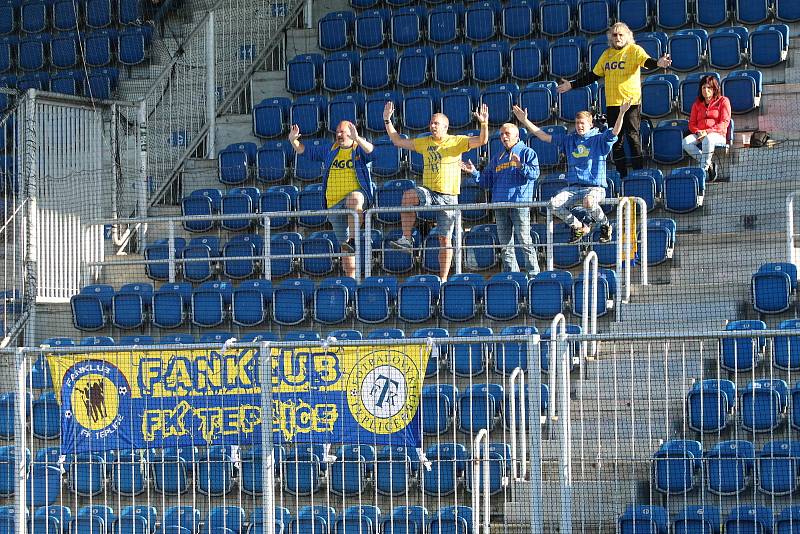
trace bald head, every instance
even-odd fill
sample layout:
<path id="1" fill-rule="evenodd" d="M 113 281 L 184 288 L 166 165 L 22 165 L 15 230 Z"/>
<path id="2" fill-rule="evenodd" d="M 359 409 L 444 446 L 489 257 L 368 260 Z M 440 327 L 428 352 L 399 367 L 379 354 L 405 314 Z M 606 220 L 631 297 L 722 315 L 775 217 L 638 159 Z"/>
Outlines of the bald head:
<path id="1" fill-rule="evenodd" d="M 498 129 L 499 137 L 500 139 L 506 149 L 509 149 L 515 145 L 519 142 L 519 130 L 517 126 L 511 123 L 505 123 Z"/>
<path id="2" fill-rule="evenodd" d="M 336 141 L 339 146 L 346 148 L 352 146 L 353 140 L 350 134 L 350 130 L 353 125 L 350 121 L 342 120 L 338 125 L 335 133 L 336 137 Z"/>
<path id="3" fill-rule="evenodd" d="M 436 113 L 432 115 L 429 125 L 429 129 L 434 139 L 438 140 L 444 137 L 447 133 L 449 126 L 449 120 L 447 116 L 442 113 Z"/>

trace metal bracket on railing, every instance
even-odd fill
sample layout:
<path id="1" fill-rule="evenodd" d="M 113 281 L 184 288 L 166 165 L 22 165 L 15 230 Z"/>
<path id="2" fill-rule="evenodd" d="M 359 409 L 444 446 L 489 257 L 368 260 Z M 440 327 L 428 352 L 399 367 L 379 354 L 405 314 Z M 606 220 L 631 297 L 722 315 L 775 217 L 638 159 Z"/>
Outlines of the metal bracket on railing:
<path id="1" fill-rule="evenodd" d="M 490 460 L 489 433 L 487 429 L 481 429 L 476 436 L 473 443 L 472 468 L 472 493 L 473 527 L 473 534 L 489 534 L 490 510 Z M 483 533 L 480 532 L 483 526 Z"/>
<path id="2" fill-rule="evenodd" d="M 582 324 L 582 333 L 597 334 L 597 328 L 598 286 L 598 258 L 595 251 L 590 251 L 586 256 L 584 260 L 583 265 Z M 582 368 L 588 355 L 587 349 L 589 341 L 582 341 L 580 353 L 580 365 Z M 592 341 L 591 357 L 596 356 L 596 341 Z"/>
<path id="3" fill-rule="evenodd" d="M 511 395 L 510 412 L 510 428 L 511 444 L 512 466 L 512 476 L 513 480 L 522 480 L 526 477 L 527 471 L 527 401 L 525 393 L 525 372 L 520 368 L 516 368 L 510 377 L 508 387 Z M 520 421 L 519 440 L 517 434 L 517 418 Z M 521 450 L 521 458 L 518 465 L 518 450 Z M 515 386 L 519 388 L 519 402 L 517 402 L 517 390 Z M 520 408 L 519 417 L 517 417 L 517 404 Z"/>

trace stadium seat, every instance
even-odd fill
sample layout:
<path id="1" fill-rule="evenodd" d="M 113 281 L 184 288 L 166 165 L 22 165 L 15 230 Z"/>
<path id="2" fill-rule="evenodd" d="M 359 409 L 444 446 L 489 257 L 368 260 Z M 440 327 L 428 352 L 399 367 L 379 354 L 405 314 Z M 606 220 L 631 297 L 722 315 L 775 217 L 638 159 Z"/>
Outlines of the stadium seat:
<path id="1" fill-rule="evenodd" d="M 685 115 L 689 115 L 693 104 L 697 99 L 700 80 L 703 77 L 709 75 L 714 76 L 719 83 L 720 79 L 719 74 L 715 72 L 702 72 L 700 73 L 689 73 L 680 83 L 679 92 L 680 90 L 680 99 L 679 110 Z"/>
<path id="2" fill-rule="evenodd" d="M 438 84 L 448 86 L 460 84 L 466 79 L 467 73 L 467 66 L 471 60 L 472 48 L 469 44 L 455 44 L 441 46 L 435 50 L 433 60 L 433 69 L 434 81 Z"/>
<path id="3" fill-rule="evenodd" d="M 562 37 L 553 42 L 549 47 L 548 54 L 549 71 L 552 77 L 561 78 L 572 78 L 579 73 L 586 58 L 588 44 L 585 37 Z"/>
<path id="4" fill-rule="evenodd" d="M 464 35 L 467 40 L 474 41 L 486 41 L 495 38 L 501 13 L 501 5 L 499 1 L 493 0 L 485 0 L 483 1 L 469 3 L 466 8 L 465 13 Z"/>
<path id="5" fill-rule="evenodd" d="M 689 12 L 689 4 L 687 0 L 656 0 L 655 5 L 655 23 L 657 27 L 669 30 L 674 30 L 682 27 L 688 24 L 690 15 Z"/>
<path id="6" fill-rule="evenodd" d="M 494 345 L 493 367 L 496 372 L 505 375 L 511 375 L 515 369 L 519 368 L 527 372 L 528 369 L 528 343 L 524 341 L 505 341 Z M 531 336 L 539 334 L 535 326 L 507 326 L 500 331 L 501 336 Z"/>
<path id="7" fill-rule="evenodd" d="M 734 372 L 748 371 L 759 365 L 762 359 L 766 342 L 764 338 L 735 337 L 723 338 L 721 342 L 720 365 L 723 369 Z M 763 321 L 753 320 L 737 320 L 729 322 L 726 326 L 725 331 L 750 330 L 766 330 L 766 325 Z"/>
<path id="8" fill-rule="evenodd" d="M 287 64 L 287 90 L 293 94 L 303 94 L 312 92 L 318 88 L 322 73 L 323 57 L 321 54 L 314 53 L 310 54 L 300 54 L 291 59 Z"/>
<path id="9" fill-rule="evenodd" d="M 199 493 L 211 496 L 224 496 L 233 489 L 234 463 L 229 451 L 230 447 L 220 446 L 210 447 L 198 456 L 195 479 Z M 228 514 L 227 520 L 236 526 L 237 514 Z M 236 533 L 241 529 L 240 524 L 238 528 L 227 526 Z M 207 526 L 209 532 L 213 532 L 213 526 Z M 208 520 L 213 521 L 211 512 Z"/>
<path id="10" fill-rule="evenodd" d="M 271 138 L 281 136 L 286 132 L 286 124 L 289 117 L 289 109 L 291 105 L 291 99 L 284 97 L 276 97 L 264 99 L 253 107 L 253 130 L 256 136 L 264 138 Z"/>
<path id="11" fill-rule="evenodd" d="M 182 216 L 204 216 L 213 215 L 218 214 L 221 206 L 222 194 L 220 190 L 213 188 L 193 190 L 190 194 L 182 199 Z M 184 221 L 184 228 L 191 232 L 205 232 L 211 230 L 214 226 L 214 222 L 210 220 L 193 220 L 191 221 Z"/>
<path id="12" fill-rule="evenodd" d="M 650 24 L 650 2 L 647 0 L 619 0 L 616 5 L 616 13 L 618 21 L 626 23 L 633 32 L 639 32 L 648 28 Z"/>
<path id="13" fill-rule="evenodd" d="M 472 508 L 465 506 L 447 506 L 438 510 L 435 515 L 428 524 L 428 531 L 432 534 L 467 534 L 473 531 Z M 471 473 L 468 472 L 466 477 L 468 485 L 470 482 Z M 494 444 L 490 444 L 490 456 L 495 454 L 491 449 Z M 466 467 L 470 467 L 469 462 Z"/>
<path id="14" fill-rule="evenodd" d="M 762 506 L 746 505 L 740 505 L 731 509 L 723 524 L 723 532 L 730 533 L 763 532 L 768 533 L 772 532 L 771 528 L 773 524 L 773 514 L 771 508 Z"/>
<path id="15" fill-rule="evenodd" d="M 724 24 L 730 19 L 729 10 L 729 2 L 726 0 L 705 0 L 696 5 L 696 11 L 695 20 L 700 26 L 709 27 L 716 27 Z"/>
<path id="16" fill-rule="evenodd" d="M 460 35 L 463 27 L 464 7 L 462 3 L 455 3 L 436 6 L 428 12 L 428 33 L 427 40 L 434 44 L 447 44 L 456 41 Z"/>
<path id="17" fill-rule="evenodd" d="M 407 278 L 398 288 L 398 318 L 408 322 L 423 322 L 431 319 L 436 312 L 440 291 L 440 281 L 437 275 L 415 275 Z"/>
<path id="18" fill-rule="evenodd" d="M 284 475 L 284 489 L 290 493 L 296 495 L 310 495 L 319 489 L 320 483 L 320 475 L 321 471 L 320 466 L 321 459 L 317 455 L 310 451 L 304 450 L 293 450 L 288 452 L 286 459 L 283 465 Z"/>
<path id="19" fill-rule="evenodd" d="M 551 37 L 558 37 L 568 33 L 573 29 L 573 13 L 570 3 L 562 2 L 559 0 L 545 0 L 539 4 L 539 21 L 541 21 L 540 31 L 544 36 Z"/>
<path id="20" fill-rule="evenodd" d="M 71 489 L 81 496 L 94 496 L 102 493 L 105 480 L 105 459 L 100 455 L 96 453 L 78 453 L 71 461 L 69 466 L 68 481 Z M 37 481 L 33 478 L 31 483 L 35 486 Z M 54 504 L 54 501 L 41 504 Z M 60 473 L 56 480 L 60 480 Z"/>
<path id="21" fill-rule="evenodd" d="M 749 61 L 752 66 L 760 68 L 766 68 L 773 67 L 786 60 L 788 56 L 789 34 L 789 27 L 785 24 L 769 24 L 767 25 L 761 25 L 749 35 Z"/>
<path id="22" fill-rule="evenodd" d="M 60 434 L 61 428 L 61 418 L 59 405 L 56 400 L 55 395 L 52 391 L 43 392 L 33 403 L 31 407 L 31 427 L 33 436 L 39 439 L 52 439 L 57 438 Z"/>
<path id="23" fill-rule="evenodd" d="M 23 32 L 31 34 L 36 34 L 45 32 L 48 27 L 48 17 L 47 13 L 49 5 L 43 1 L 32 0 L 23 3 L 20 7 L 20 28 Z"/>
<path id="24" fill-rule="evenodd" d="M 754 273 L 751 278 L 751 295 L 754 308 L 761 313 L 781 313 L 790 308 L 792 295 L 797 287 L 797 269 L 793 264 L 782 262 L 763 263 L 758 272 Z"/>
<path id="25" fill-rule="evenodd" d="M 179 495 L 188 491 L 192 483 L 190 475 L 198 454 L 197 449 L 193 447 L 168 447 L 163 449 L 151 449 L 149 458 L 150 476 L 156 491 L 165 495 Z"/>
<path id="26" fill-rule="evenodd" d="M 296 202 L 299 191 L 296 186 L 274 186 L 261 193 L 259 201 L 259 211 L 262 215 L 273 212 L 290 212 L 296 210 Z M 291 226 L 296 219 L 291 219 L 286 215 L 276 215 L 269 217 L 271 229 L 284 229 Z"/>
<path id="27" fill-rule="evenodd" d="M 578 28 L 580 32 L 587 34 L 596 34 L 606 32 L 610 24 L 610 4 L 605 0 L 579 0 L 577 7 L 578 21 Z"/>
<path id="28" fill-rule="evenodd" d="M 148 26 L 127 28 L 119 32 L 117 38 L 117 50 L 119 62 L 124 65 L 131 66 L 140 64 L 146 61 L 148 57 L 148 49 L 152 36 L 152 28 Z"/>
<path id="29" fill-rule="evenodd" d="M 538 139 L 538 137 L 531 135 L 528 141 L 528 146 L 533 149 L 537 153 L 540 165 L 546 167 L 552 167 L 558 165 L 562 159 L 562 154 L 557 146 L 551 143 L 546 143 Z M 566 134 L 567 130 L 565 126 L 559 125 L 542 126 L 541 130 L 549 135 L 557 135 Z"/>
<path id="30" fill-rule="evenodd" d="M 564 304 L 572 289 L 572 275 L 567 271 L 545 271 L 538 274 L 529 282 L 527 302 L 529 315 L 539 319 L 551 319 L 564 310 Z"/>
<path id="31" fill-rule="evenodd" d="M 789 388 L 785 381 L 778 379 L 760 379 L 748 382 L 741 395 L 742 426 L 745 430 L 755 432 L 769 432 L 780 426 L 785 418 L 789 400 Z"/>
<path id="32" fill-rule="evenodd" d="M 412 48 L 407 48 L 398 56 L 396 78 L 396 82 L 398 86 L 406 88 L 417 88 L 427 83 L 433 68 L 433 61 L 434 53 L 432 48 L 427 46 Z"/>
<path id="33" fill-rule="evenodd" d="M 596 312 L 598 317 L 605 315 L 609 310 L 611 306 L 609 304 L 613 299 L 611 287 L 612 283 L 605 277 L 599 275 L 597 279 L 597 291 Z M 572 313 L 578 316 L 582 316 L 584 309 L 584 299 L 583 295 L 584 287 L 584 281 L 583 276 L 575 277 L 573 283 L 571 300 L 572 308 Z M 592 280 L 590 277 L 589 286 L 589 302 L 591 302 L 593 289 L 592 285 Z"/>
<path id="34" fill-rule="evenodd" d="M 663 164 L 671 164 L 678 163 L 684 159 L 685 155 L 683 151 L 682 144 L 683 139 L 688 133 L 688 121 L 684 120 L 679 120 L 667 119 L 659 122 L 652 132 L 653 160 Z"/>
<path id="35" fill-rule="evenodd" d="M 534 82 L 527 85 L 520 93 L 519 97 L 520 107 L 527 110 L 528 115 L 528 119 L 535 123 L 547 121 L 552 117 L 556 98 L 556 86 L 555 82 L 549 81 L 547 82 Z M 539 151 L 532 144 L 539 139 L 534 136 L 530 136 L 529 143 L 539 155 Z M 552 161 L 552 158 L 546 158 L 546 161 Z M 542 157 L 540 154 L 539 158 L 541 163 Z"/>
<path id="36" fill-rule="evenodd" d="M 753 25 L 763 23 L 770 15 L 770 3 L 766 0 L 735 0 L 734 11 L 736 21 L 742 24 L 746 24 Z"/>
<path id="37" fill-rule="evenodd" d="M 699 29 L 692 29 L 690 30 L 680 30 L 671 35 L 668 42 L 670 57 L 674 59 L 670 68 L 676 71 L 685 72 L 697 70 L 701 65 L 705 52 L 706 40 L 700 34 L 706 34 L 705 30 Z"/>
<path id="38" fill-rule="evenodd" d="M 323 279 L 314 293 L 314 317 L 315 321 L 326 324 L 336 324 L 345 321 L 350 315 L 352 311 L 352 301 L 357 284 L 352 278 L 346 277 L 333 277 Z"/>
<path id="39" fill-rule="evenodd" d="M 679 86 L 679 81 L 677 75 L 671 74 L 650 75 L 642 84 L 642 95 L 641 114 L 646 117 L 654 118 L 658 118 L 666 116 L 672 113 L 677 98 Z"/>
<path id="40" fill-rule="evenodd" d="M 427 435 L 439 435 L 449 430 L 453 424 L 456 406 L 456 399 L 458 396 L 458 390 L 454 385 L 448 384 L 431 384 L 423 387 L 421 394 L 421 416 L 422 420 L 421 424 L 423 433 Z"/>
<path id="41" fill-rule="evenodd" d="M 290 123 L 298 125 L 302 135 L 315 135 L 322 130 L 325 116 L 327 112 L 328 101 L 326 97 L 319 95 L 305 95 L 296 98 L 290 108 Z"/>
<path id="42" fill-rule="evenodd" d="M 553 237 L 554 246 L 553 259 L 554 266 L 558 269 L 567 269 L 575 266 L 581 263 L 582 259 L 580 246 L 575 244 L 569 244 L 571 233 L 570 228 L 564 224 L 558 224 L 554 226 Z"/>
<path id="43" fill-rule="evenodd" d="M 471 319 L 476 315 L 478 306 L 482 299 L 484 289 L 484 281 L 481 275 L 467 273 L 454 275 L 441 286 L 441 316 L 448 321 L 466 321 Z"/>
<path id="44" fill-rule="evenodd" d="M 480 83 L 495 83 L 505 76 L 505 66 L 508 62 L 509 49 L 507 41 L 493 41 L 479 45 L 473 49 L 471 60 L 471 70 L 473 81 Z"/>
<path id="45" fill-rule="evenodd" d="M 719 495 L 736 495 L 749 486 L 753 478 L 753 471 L 755 467 L 755 449 L 750 441 L 734 440 L 732 441 L 721 441 L 713 446 L 705 455 L 705 460 L 708 484 L 708 490 L 712 493 Z"/>
<path id="46" fill-rule="evenodd" d="M 221 215 L 246 215 L 255 214 L 259 203 L 260 192 L 255 188 L 232 188 L 223 196 L 221 204 Z M 248 218 L 233 218 L 220 220 L 220 224 L 223 229 L 231 231 L 242 231 L 250 229 L 254 221 Z"/>
<path id="47" fill-rule="evenodd" d="M 220 257 L 219 239 L 216 237 L 199 237 L 192 238 L 187 246 L 183 248 L 181 256 L 186 261 L 183 265 L 183 276 L 187 281 L 194 282 L 202 282 L 208 280 L 218 271 L 217 260 L 211 259 Z M 247 201 L 249 204 L 249 197 Z"/>
<path id="48" fill-rule="evenodd" d="M 482 429 L 492 430 L 500 417 L 504 398 L 503 385 L 494 383 L 487 384 L 476 384 L 464 390 L 458 397 L 457 426 L 461 432 L 470 433 L 476 432 Z"/>
<path id="49" fill-rule="evenodd" d="M 593 109 L 595 104 L 598 84 L 594 82 L 590 85 L 574 89 L 569 92 L 558 94 L 558 118 L 563 121 L 568 122 L 574 121 L 578 112 Z"/>
<path id="50" fill-rule="evenodd" d="M 800 369 L 800 336 L 794 335 L 793 331 L 800 328 L 800 320 L 794 319 L 787 319 L 780 322 L 778 326 L 778 330 L 787 330 L 786 335 L 777 336 L 774 341 L 774 346 L 773 365 L 779 369 L 792 370 L 796 370 Z"/>
<path id="51" fill-rule="evenodd" d="M 182 325 L 186 319 L 188 306 L 191 299 L 191 285 L 188 283 L 178 283 L 176 284 L 164 284 L 158 290 L 154 292 L 152 299 L 152 320 L 153 325 L 162 328 L 174 328 Z"/>
<path id="52" fill-rule="evenodd" d="M 464 257 L 464 262 L 465 266 L 468 271 L 474 271 L 487 270 L 493 268 L 498 262 L 496 249 L 498 244 L 497 229 L 495 224 L 481 224 L 472 227 L 469 231 L 464 234 L 463 240 L 465 252 Z M 438 269 L 438 259 L 437 261 L 437 271 Z"/>
<path id="53" fill-rule="evenodd" d="M 104 67 L 109 65 L 113 61 L 112 44 L 117 40 L 117 31 L 108 29 L 102 29 L 83 35 L 83 55 L 87 65 L 91 67 Z"/>
<path id="54" fill-rule="evenodd" d="M 387 88 L 393 83 L 397 59 L 395 49 L 381 49 L 371 50 L 362 55 L 359 64 L 359 85 L 363 88 L 369 90 L 382 90 Z"/>
<path id="55" fill-rule="evenodd" d="M 733 410 L 736 404 L 736 389 L 732 381 L 708 379 L 694 383 L 687 396 L 688 419 L 687 423 L 690 429 L 699 432 L 716 432 L 727 427 L 731 422 Z"/>
<path id="56" fill-rule="evenodd" d="M 159 339 L 159 344 L 164 345 L 183 345 L 196 343 L 194 336 L 190 334 L 171 334 L 163 336 Z"/>
<path id="57" fill-rule="evenodd" d="M 50 61 L 52 66 L 59 69 L 67 69 L 72 68 L 76 65 L 78 56 L 78 46 L 77 35 L 74 33 L 65 33 L 56 35 L 51 39 L 50 44 L 51 51 L 50 56 Z"/>
<path id="58" fill-rule="evenodd" d="M 669 495 L 685 493 L 692 490 L 697 484 L 702 482 L 702 478 L 697 476 L 698 472 L 702 467 L 702 444 L 698 441 L 690 440 L 674 439 L 663 444 L 653 456 L 653 479 L 656 490 Z"/>
<path id="59" fill-rule="evenodd" d="M 621 534 L 634 534 L 642 532 L 648 532 L 654 534 L 667 534 L 669 525 L 669 518 L 667 510 L 660 506 L 650 505 L 632 505 L 628 505 L 624 513 L 620 515 L 617 521 L 617 531 Z"/>
<path id="60" fill-rule="evenodd" d="M 392 101 L 397 109 L 401 109 L 402 105 L 403 97 L 402 93 L 398 91 L 386 91 L 368 95 L 365 106 L 365 123 L 364 125 L 367 130 L 385 135 L 385 126 L 383 122 L 383 110 L 387 101 Z"/>
<path id="61" fill-rule="evenodd" d="M 363 95 L 358 93 L 343 93 L 335 96 L 329 101 L 326 121 L 327 127 L 330 132 L 335 133 L 335 131 L 341 121 L 349 121 L 354 124 L 358 124 L 362 123 L 362 118 L 364 114 L 365 100 Z"/>
<path id="62" fill-rule="evenodd" d="M 673 219 L 662 218 L 648 219 L 647 231 L 648 247 L 648 256 L 647 260 L 649 265 L 657 265 L 673 257 L 675 244 L 676 224 Z"/>
<path id="63" fill-rule="evenodd" d="M 98 330 L 105 326 L 110 312 L 114 291 L 111 286 L 100 284 L 83 287 L 78 295 L 73 296 L 70 300 L 73 317 L 73 322 L 76 328 L 87 331 Z"/>
<path id="64" fill-rule="evenodd" d="M 256 234 L 243 234 L 230 238 L 225 244 L 222 251 L 223 274 L 228 278 L 239 279 L 251 277 L 260 271 L 260 259 L 263 255 L 263 236 Z"/>
<path id="65" fill-rule="evenodd" d="M 343 51 L 339 52 L 333 52 L 326 57 L 323 63 L 323 87 L 326 91 L 335 92 L 349 91 L 354 86 L 360 60 L 360 54 L 355 51 Z"/>
<path id="66" fill-rule="evenodd" d="M 485 343 L 477 342 L 473 343 L 452 345 L 450 348 L 451 356 L 448 360 L 448 364 L 451 372 L 457 376 L 468 377 L 478 376 L 486 370 L 491 353 L 491 349 L 489 345 Z M 492 336 L 492 329 L 488 327 L 464 327 L 458 329 L 457 336 L 462 337 L 471 337 Z"/>
<path id="67" fill-rule="evenodd" d="M 273 291 L 273 321 L 279 324 L 289 326 L 295 325 L 303 322 L 308 316 L 313 296 L 314 284 L 311 280 L 299 278 L 283 280 Z"/>
<path id="68" fill-rule="evenodd" d="M 652 32 L 644 32 L 640 33 L 635 36 L 636 43 L 644 49 L 651 58 L 659 58 L 667 52 L 668 38 L 667 34 L 661 31 L 654 31 Z M 650 69 L 642 68 L 642 73 L 647 74 L 656 70 L 657 69 Z"/>
<path id="69" fill-rule="evenodd" d="M 118 328 L 127 329 L 137 328 L 143 325 L 150 308 L 153 289 L 149 283 L 133 283 L 122 286 L 112 299 L 112 307 L 111 312 L 113 324 Z"/>
<path id="70" fill-rule="evenodd" d="M 403 447 L 394 447 L 387 445 L 378 452 L 375 470 L 375 488 L 379 494 L 397 496 L 405 494 L 408 489 L 410 480 L 412 476 L 412 465 L 408 450 Z M 398 511 L 399 507 L 394 509 L 394 513 Z"/>
<path id="71" fill-rule="evenodd" d="M 429 447 L 426 451 L 426 456 L 431 463 L 431 468 L 423 470 L 423 475 L 421 483 L 423 492 L 429 495 L 442 496 L 454 493 L 459 482 L 464 474 L 468 456 L 465 446 L 459 443 L 441 443 Z"/>
<path id="72" fill-rule="evenodd" d="M 775 10 L 775 16 L 779 21 L 790 23 L 800 21 L 800 6 L 790 0 L 775 0 L 774 4 Z"/>
<path id="73" fill-rule="evenodd" d="M 708 505 L 689 505 L 678 512 L 672 522 L 673 531 L 677 534 L 701 533 L 705 532 L 712 533 L 716 533 L 720 532 L 720 511 L 717 507 Z"/>
<path id="74" fill-rule="evenodd" d="M 748 32 L 746 27 L 730 27 L 720 28 L 710 35 L 708 39 L 708 65 L 716 69 L 732 69 L 740 66 L 744 58 L 744 54 L 748 45 Z"/>
<path id="75" fill-rule="evenodd" d="M 509 71 L 511 78 L 520 82 L 531 82 L 539 78 L 543 72 L 543 59 L 544 55 L 539 41 L 520 41 L 513 44 L 510 49 L 510 62 Z M 531 10 L 529 6 L 525 5 L 525 9 Z"/>
<path id="76" fill-rule="evenodd" d="M 72 512 L 68 506 L 55 506 L 43 506 L 36 509 L 32 516 L 28 527 L 29 531 L 36 532 L 51 532 L 59 533 L 67 531 L 67 525 L 72 521 Z M 6 527 L 3 524 L 4 519 L 0 518 L 0 528 Z M 9 527 L 7 532 L 14 532 L 14 527 Z M 12 506 L 9 511 L 15 511 Z M 12 519 L 16 521 L 12 514 Z"/>
<path id="77" fill-rule="evenodd" d="M 70 0 L 58 0 L 52 4 L 52 21 L 53 29 L 60 32 L 73 31 L 77 29 L 81 11 L 82 4 L 76 4 Z"/>
<path id="78" fill-rule="evenodd" d="M 355 13 L 349 9 L 344 11 L 334 11 L 326 13 L 317 23 L 319 49 L 326 51 L 336 51 L 341 50 L 347 47 L 353 34 L 353 28 L 355 17 Z"/>
<path id="79" fill-rule="evenodd" d="M 330 477 L 331 491 L 336 494 L 345 496 L 358 495 L 363 491 L 367 481 L 368 470 L 367 468 L 368 462 L 372 463 L 375 459 L 374 447 L 367 445 L 342 445 L 337 452 L 336 459 L 330 466 Z M 347 521 L 348 516 L 340 516 L 337 524 L 340 529 L 348 526 L 340 525 L 341 521 Z M 350 517 L 354 520 L 362 519 L 359 517 Z M 369 528 L 364 534 L 370 534 Z M 372 521 L 368 519 L 370 526 Z M 356 530 L 357 534 L 361 531 Z"/>
<path id="80" fill-rule="evenodd" d="M 790 534 L 796 531 L 798 526 L 800 523 L 800 509 L 796 506 L 790 506 L 783 509 L 775 519 L 775 528 L 774 532 L 777 534 Z"/>
<path id="81" fill-rule="evenodd" d="M 478 88 L 472 86 L 452 88 L 443 93 L 441 99 L 441 110 L 448 118 L 450 122 L 450 128 L 457 129 L 469 127 L 472 123 L 474 119 L 472 112 L 476 109 L 479 96 Z"/>
<path id="82" fill-rule="evenodd" d="M 432 115 L 439 110 L 441 97 L 439 90 L 435 89 L 417 89 L 412 91 L 407 94 L 403 102 L 404 123 L 409 130 L 420 131 L 428 129 Z"/>
<path id="83" fill-rule="evenodd" d="M 499 126 L 514 119 L 511 108 L 518 100 L 519 96 L 519 89 L 516 83 L 506 83 L 504 84 L 494 84 L 487 87 L 482 91 L 480 99 L 482 104 L 486 104 L 489 109 L 489 124 L 493 126 Z"/>
<path id="84" fill-rule="evenodd" d="M 0 35 L 4 36 L 14 34 L 17 29 L 17 19 L 15 15 L 15 10 L 13 5 L 10 3 L 0 6 Z"/>
<path id="85" fill-rule="evenodd" d="M 356 316 L 359 321 L 367 323 L 379 323 L 388 320 L 392 313 L 397 296 L 397 280 L 393 277 L 372 276 L 365 279 L 356 290 L 355 297 L 355 304 Z"/>
<path id="86" fill-rule="evenodd" d="M 45 69 L 48 45 L 50 39 L 49 34 L 34 34 L 20 39 L 17 48 L 17 67 L 22 70 L 29 71 L 35 71 Z M 101 66 L 89 62 L 94 57 L 91 53 L 93 49 L 87 48 L 84 56 L 86 61 L 89 66 Z"/>
<path id="87" fill-rule="evenodd" d="M 356 46 L 362 49 L 368 49 L 379 48 L 385 44 L 389 28 L 390 10 L 382 8 L 380 9 L 372 9 L 359 13 L 356 17 L 354 23 L 354 34 L 353 39 Z"/>
<path id="88" fill-rule="evenodd" d="M 191 312 L 192 322 L 196 325 L 202 327 L 215 327 L 221 324 L 227 316 L 232 297 L 232 286 L 230 282 L 222 282 L 208 281 L 195 288 L 191 296 Z"/>
<path id="89" fill-rule="evenodd" d="M 762 73 L 757 70 L 739 70 L 730 73 L 726 78 L 722 80 L 722 91 L 724 95 L 729 98 L 731 105 L 731 112 L 734 114 L 740 114 L 749 112 L 759 107 L 761 98 L 762 84 Z"/>
<path id="90" fill-rule="evenodd" d="M 421 41 L 425 30 L 425 25 L 427 21 L 427 10 L 422 6 L 412 6 L 408 7 L 402 7 L 393 13 L 390 20 L 390 38 L 393 45 L 400 47 L 413 46 Z"/>
<path id="91" fill-rule="evenodd" d="M 232 296 L 231 318 L 234 323 L 244 327 L 261 325 L 269 315 L 269 307 L 272 297 L 272 288 L 270 280 L 257 279 L 242 281 L 238 287 L 234 288 Z"/>
<path id="92" fill-rule="evenodd" d="M 111 468 L 110 482 L 113 489 L 122 496 L 131 496 L 138 495 L 145 491 L 148 483 L 148 478 L 143 470 L 146 463 L 146 458 L 142 456 L 142 452 L 128 449 L 116 451 L 112 451 L 110 456 Z"/>
<path id="93" fill-rule="evenodd" d="M 526 297 L 528 282 L 526 274 L 519 272 L 505 272 L 493 275 L 487 282 L 484 290 L 485 314 L 488 319 L 504 321 L 516 318 L 524 307 L 524 302 Z"/>

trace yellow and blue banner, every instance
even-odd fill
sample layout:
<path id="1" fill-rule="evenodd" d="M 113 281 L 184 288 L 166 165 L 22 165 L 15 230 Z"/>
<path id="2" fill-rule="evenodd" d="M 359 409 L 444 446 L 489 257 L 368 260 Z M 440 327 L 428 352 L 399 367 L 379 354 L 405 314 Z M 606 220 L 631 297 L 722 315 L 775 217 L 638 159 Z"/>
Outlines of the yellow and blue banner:
<path id="1" fill-rule="evenodd" d="M 61 453 L 174 446 L 243 445 L 262 442 L 262 403 L 259 365 L 263 360 L 258 349 L 231 349 L 223 351 L 195 349 L 96 353 L 50 353 L 47 357 L 61 411 L 62 430 Z M 269 356 L 272 399 L 272 438 L 279 443 L 305 442 L 326 443 L 352 442 L 420 446 L 420 403 L 422 384 L 431 348 L 424 344 L 406 344 L 390 346 L 271 348 Z"/>

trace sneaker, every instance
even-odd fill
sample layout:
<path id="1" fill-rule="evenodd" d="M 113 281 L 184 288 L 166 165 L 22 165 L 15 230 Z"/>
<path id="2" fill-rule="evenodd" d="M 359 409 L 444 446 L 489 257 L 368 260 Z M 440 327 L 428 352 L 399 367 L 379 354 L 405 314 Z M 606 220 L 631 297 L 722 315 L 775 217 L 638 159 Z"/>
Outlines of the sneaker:
<path id="1" fill-rule="evenodd" d="M 352 238 L 340 244 L 341 250 L 342 252 L 350 254 L 355 252 L 355 242 L 353 238 Z"/>
<path id="2" fill-rule="evenodd" d="M 572 244 L 577 243 L 583 239 L 591 230 L 585 225 L 578 229 L 571 228 L 571 234 L 568 243 Z"/>
<path id="3" fill-rule="evenodd" d="M 391 242 L 392 247 L 397 249 L 411 251 L 413 248 L 413 244 L 411 240 L 405 236 L 401 236 L 400 238 L 396 240 Z"/>
<path id="4" fill-rule="evenodd" d="M 612 228 L 609 224 L 605 224 L 600 227 L 599 240 L 600 243 L 607 243 L 611 241 L 612 237 Z"/>

